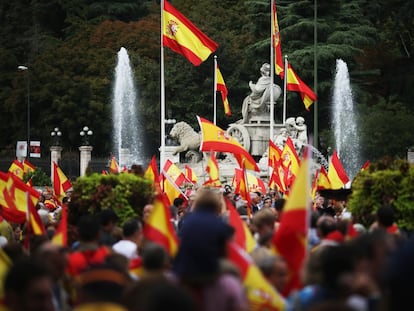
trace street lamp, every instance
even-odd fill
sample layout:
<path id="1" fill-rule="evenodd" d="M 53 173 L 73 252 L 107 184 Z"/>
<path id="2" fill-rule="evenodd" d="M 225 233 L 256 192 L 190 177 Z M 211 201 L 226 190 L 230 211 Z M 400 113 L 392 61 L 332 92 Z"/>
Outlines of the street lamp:
<path id="1" fill-rule="evenodd" d="M 55 146 L 59 146 L 60 144 L 60 139 L 62 135 L 62 133 L 59 129 L 58 127 L 55 127 L 53 131 L 50 134 L 53 140 L 53 145 Z"/>
<path id="2" fill-rule="evenodd" d="M 89 138 L 93 135 L 93 131 L 88 128 L 88 126 L 84 126 L 81 132 L 80 131 L 80 135 L 82 138 L 82 144 L 86 146 L 89 145 Z"/>
<path id="3" fill-rule="evenodd" d="M 27 148 L 29 148 L 30 144 L 30 85 L 29 68 L 26 66 L 20 65 L 16 68 L 20 71 L 27 71 L 27 78 L 26 76 L 27 82 Z"/>

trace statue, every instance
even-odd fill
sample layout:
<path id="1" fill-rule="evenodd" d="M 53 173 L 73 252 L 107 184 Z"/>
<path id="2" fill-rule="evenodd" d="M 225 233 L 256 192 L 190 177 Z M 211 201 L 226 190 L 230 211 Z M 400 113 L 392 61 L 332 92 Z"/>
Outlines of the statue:
<path id="1" fill-rule="evenodd" d="M 201 142 L 201 135 L 194 130 L 188 123 L 182 121 L 176 123 L 170 131 L 169 135 L 179 143 L 179 146 L 174 150 L 173 155 L 175 155 L 182 152 L 187 151 L 186 158 L 190 158 L 192 162 L 198 162 L 201 158 L 199 151 L 200 146 Z"/>
<path id="2" fill-rule="evenodd" d="M 261 77 L 254 84 L 251 80 L 249 83 L 251 94 L 246 97 L 243 102 L 242 109 L 242 114 L 243 118 L 240 123 L 244 124 L 249 122 L 251 115 L 265 113 L 269 112 L 270 102 L 271 83 L 270 70 L 270 64 L 265 63 L 260 67 Z M 277 85 L 273 83 L 273 92 L 274 96 L 273 100 L 275 105 L 277 99 L 281 96 L 281 88 Z"/>
<path id="3" fill-rule="evenodd" d="M 295 127 L 297 131 L 297 134 L 296 138 L 298 147 L 300 150 L 304 144 L 305 146 L 308 142 L 307 131 L 307 127 L 305 123 L 305 119 L 304 118 L 299 116 L 299 117 L 296 118 L 296 122 Z"/>
<path id="4" fill-rule="evenodd" d="M 276 146 L 278 146 L 281 150 L 283 149 L 287 139 L 289 136 L 288 130 L 285 128 L 281 128 L 279 134 L 275 136 L 273 140 Z"/>

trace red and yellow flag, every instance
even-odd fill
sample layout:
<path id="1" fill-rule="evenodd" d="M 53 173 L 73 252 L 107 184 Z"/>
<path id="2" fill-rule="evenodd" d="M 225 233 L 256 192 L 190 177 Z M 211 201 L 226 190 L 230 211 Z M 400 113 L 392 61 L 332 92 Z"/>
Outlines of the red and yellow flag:
<path id="1" fill-rule="evenodd" d="M 326 189 L 331 189 L 331 183 L 329 179 L 328 174 L 323 166 L 321 166 L 317 184 L 317 190 Z"/>
<path id="2" fill-rule="evenodd" d="M 268 157 L 268 166 L 275 168 L 275 166 L 279 163 L 282 156 L 282 151 L 270 138 L 269 142 Z"/>
<path id="3" fill-rule="evenodd" d="M 14 160 L 10 166 L 8 170 L 8 172 L 9 172 L 13 174 L 21 179 L 23 179 L 24 173 L 24 167 L 22 163 L 18 160 Z"/>
<path id="4" fill-rule="evenodd" d="M 250 230 L 245 222 L 241 218 L 235 207 L 233 205 L 227 198 L 226 202 L 228 213 L 229 211 L 228 217 L 228 221 L 231 226 L 235 229 L 233 240 L 237 244 L 244 249 L 247 253 L 251 253 L 254 249 L 256 247 L 256 243 Z"/>
<path id="5" fill-rule="evenodd" d="M 306 109 L 309 110 L 309 108 L 312 104 L 317 98 L 316 94 L 304 83 L 294 71 L 290 64 L 288 64 L 287 83 L 287 90 L 297 92 L 299 92 Z"/>
<path id="6" fill-rule="evenodd" d="M 255 160 L 253 158 L 248 152 L 236 139 L 220 128 L 208 120 L 201 117 L 197 116 L 198 122 L 199 122 L 202 134 L 202 139 L 200 147 L 200 151 L 208 151 L 227 152 L 232 153 L 238 162 L 241 167 L 244 161 L 245 168 L 251 170 L 260 171 Z"/>
<path id="7" fill-rule="evenodd" d="M 217 49 L 218 44 L 212 40 L 192 23 L 182 14 L 167 1 L 163 0 L 164 6 L 162 16 L 163 20 L 162 39 L 162 44 L 177 53 L 182 55 L 195 66 L 199 66 L 204 61 Z"/>
<path id="8" fill-rule="evenodd" d="M 210 155 L 209 160 L 206 167 L 206 170 L 210 177 L 204 184 L 209 186 L 216 187 L 221 187 L 222 185 L 220 181 L 219 168 L 217 160 L 215 156 L 215 152 L 210 152 Z"/>
<path id="9" fill-rule="evenodd" d="M 273 27 L 272 32 L 274 53 L 275 61 L 274 60 L 275 66 L 275 73 L 279 75 L 283 80 L 284 77 L 284 62 L 282 57 L 281 46 L 281 41 L 279 28 L 277 16 L 276 6 L 276 2 L 274 2 L 273 5 Z"/>
<path id="10" fill-rule="evenodd" d="M 144 174 L 144 177 L 150 180 L 155 184 L 159 182 L 159 175 L 155 156 L 153 156 Z"/>
<path id="11" fill-rule="evenodd" d="M 65 204 L 62 205 L 62 206 L 60 222 L 52 239 L 51 242 L 59 246 L 66 247 L 67 245 L 67 208 Z"/>
<path id="12" fill-rule="evenodd" d="M 187 180 L 184 174 L 177 165 L 176 165 L 169 159 L 168 158 L 165 162 L 164 166 L 161 173 L 164 173 L 170 177 L 175 184 L 179 187 Z"/>
<path id="13" fill-rule="evenodd" d="M 187 180 L 191 181 L 193 184 L 197 184 L 198 180 L 198 178 L 197 176 L 192 169 L 188 164 L 186 164 L 184 169 L 184 174 Z"/>
<path id="14" fill-rule="evenodd" d="M 285 184 L 284 173 L 283 167 L 281 167 L 280 165 L 273 169 L 271 177 L 268 183 L 269 188 L 273 189 L 277 189 L 280 192 L 285 193 L 287 190 L 287 188 Z"/>
<path id="15" fill-rule="evenodd" d="M 227 249 L 228 259 L 239 268 L 243 285 L 245 288 L 250 311 L 260 311 L 264 310 L 275 311 L 281 311 L 286 309 L 286 302 L 284 299 L 265 278 L 258 267 L 254 263 L 250 257 L 241 247 L 234 243 L 229 243 Z"/>
<path id="16" fill-rule="evenodd" d="M 67 191 L 71 188 L 72 188 L 72 185 L 70 181 L 63 172 L 57 164 L 55 161 L 53 164 L 53 183 L 54 193 L 57 198 L 60 202 L 65 196 Z"/>
<path id="17" fill-rule="evenodd" d="M 110 171 L 110 173 L 114 174 L 118 174 L 120 171 L 120 169 L 115 157 L 116 156 L 112 156 L 110 163 L 109 169 Z"/>
<path id="18" fill-rule="evenodd" d="M 331 158 L 328 169 L 328 177 L 331 185 L 331 189 L 338 189 L 343 188 L 345 184 L 349 182 L 349 179 L 340 161 L 337 153 L 335 149 Z"/>
<path id="19" fill-rule="evenodd" d="M 27 173 L 34 172 L 36 168 L 34 165 L 27 160 L 25 159 L 23 162 L 24 173 L 26 174 Z"/>
<path id="20" fill-rule="evenodd" d="M 33 203 L 29 198 L 29 194 L 27 192 L 27 197 L 28 207 L 27 205 L 28 212 L 29 224 L 31 228 L 31 232 L 35 235 L 46 235 L 46 230 L 35 207 Z"/>
<path id="21" fill-rule="evenodd" d="M 297 174 L 299 169 L 300 163 L 300 161 L 294 145 L 293 140 L 289 137 L 288 137 L 284 146 L 281 157 L 282 159 L 282 163 L 283 167 L 288 168 L 290 164 L 289 172 L 289 176 L 285 176 L 285 182 L 286 186 L 289 186 L 291 181 L 293 181 Z"/>
<path id="22" fill-rule="evenodd" d="M 370 164 L 370 160 L 367 160 L 362 167 L 361 170 L 362 171 L 366 170 L 369 166 Z"/>
<path id="23" fill-rule="evenodd" d="M 172 179 L 170 176 L 169 176 L 164 172 L 162 172 L 160 178 L 160 186 L 162 191 L 166 196 L 166 200 L 168 200 L 169 206 L 173 205 L 173 202 L 175 198 L 181 197 L 184 199 L 188 199 L 185 195 L 177 185 Z"/>
<path id="24" fill-rule="evenodd" d="M 231 112 L 227 96 L 228 95 L 228 91 L 224 81 L 223 77 L 219 68 L 217 64 L 216 69 L 216 88 L 221 94 L 222 99 L 224 107 L 225 114 L 228 116 L 231 116 Z"/>
<path id="25" fill-rule="evenodd" d="M 169 206 L 164 194 L 159 194 L 155 199 L 153 203 L 154 206 L 149 216 L 148 221 L 144 225 L 143 231 L 145 238 L 164 247 L 170 256 L 174 257 L 178 249 L 178 240 L 176 235 L 175 230 L 171 222 L 171 216 Z"/>
<path id="26" fill-rule="evenodd" d="M 275 233 L 273 239 L 273 243 L 277 253 L 281 255 L 286 261 L 288 265 L 290 273 L 289 280 L 283 293 L 286 298 L 292 290 L 301 288 L 301 271 L 306 258 L 308 225 L 308 209 L 310 201 L 310 186 L 309 161 L 306 157 L 302 162 L 297 176 L 294 182 L 282 214 L 279 227 Z"/>

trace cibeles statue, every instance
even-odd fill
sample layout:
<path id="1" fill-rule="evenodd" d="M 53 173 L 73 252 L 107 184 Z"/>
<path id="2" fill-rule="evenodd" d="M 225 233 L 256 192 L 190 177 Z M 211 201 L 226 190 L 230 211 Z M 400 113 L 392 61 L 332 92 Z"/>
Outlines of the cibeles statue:
<path id="1" fill-rule="evenodd" d="M 285 127 L 280 130 L 279 134 L 274 137 L 273 141 L 279 148 L 283 148 L 284 145 L 287 139 L 287 136 L 291 138 L 295 146 L 296 152 L 297 150 L 298 154 L 304 145 L 308 144 L 307 130 L 307 126 L 303 117 L 300 116 L 295 118 L 291 117 L 287 118 L 285 122 Z"/>
<path id="2" fill-rule="evenodd" d="M 261 76 L 254 84 L 252 80 L 248 83 L 251 91 L 251 94 L 246 97 L 243 102 L 242 107 L 242 120 L 239 121 L 239 123 L 244 124 L 249 123 L 250 119 L 252 115 L 256 115 L 267 114 L 270 108 L 271 78 L 270 74 L 271 70 L 270 64 L 264 63 L 260 69 Z M 273 83 L 273 103 L 276 104 L 276 100 L 280 97 L 281 93 L 281 88 L 277 85 Z"/>

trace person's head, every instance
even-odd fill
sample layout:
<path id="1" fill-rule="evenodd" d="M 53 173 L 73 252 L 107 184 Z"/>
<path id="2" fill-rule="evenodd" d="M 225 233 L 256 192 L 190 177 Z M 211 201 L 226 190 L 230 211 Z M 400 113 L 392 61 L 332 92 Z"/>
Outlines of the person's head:
<path id="1" fill-rule="evenodd" d="M 197 191 L 197 195 L 194 207 L 194 211 L 199 211 L 210 212 L 215 214 L 218 215 L 221 213 L 223 204 L 222 196 L 218 191 L 205 187 L 206 188 L 202 188 Z"/>
<path id="2" fill-rule="evenodd" d="M 315 199 L 315 207 L 318 208 L 324 207 L 323 206 L 325 202 L 325 198 L 322 196 L 321 195 L 317 195 L 317 197 Z"/>
<path id="3" fill-rule="evenodd" d="M 379 227 L 383 228 L 387 228 L 393 225 L 394 221 L 395 221 L 394 216 L 394 211 L 392 207 L 388 205 L 384 205 L 380 207 L 379 207 L 376 214 Z"/>
<path id="4" fill-rule="evenodd" d="M 80 241 L 85 242 L 95 242 L 99 241 L 100 235 L 100 220 L 98 217 L 91 215 L 86 215 L 82 216 L 78 223 L 78 232 Z"/>
<path id="5" fill-rule="evenodd" d="M 304 118 L 299 116 L 299 117 L 296 118 L 296 124 L 301 125 L 303 125 L 305 123 L 305 119 Z"/>
<path id="6" fill-rule="evenodd" d="M 100 215 L 101 225 L 104 230 L 109 232 L 112 231 L 119 219 L 115 212 L 112 209 L 108 208 L 110 209 L 105 209 L 100 212 L 99 217 Z"/>
<path id="7" fill-rule="evenodd" d="M 317 221 L 317 232 L 318 236 L 322 239 L 324 238 L 330 233 L 338 229 L 337 228 L 336 222 L 334 218 L 330 216 L 325 215 L 320 217 L 319 217 Z"/>
<path id="8" fill-rule="evenodd" d="M 272 206 L 272 200 L 270 196 L 266 196 L 263 200 L 263 206 L 261 207 L 266 208 L 271 208 Z"/>
<path id="9" fill-rule="evenodd" d="M 138 244 L 141 242 L 142 236 L 142 227 L 140 223 L 137 219 L 131 218 L 133 219 L 128 219 L 124 224 L 122 228 L 122 232 L 124 239 L 127 239 L 132 241 Z"/>
<path id="10" fill-rule="evenodd" d="M 257 259 L 256 263 L 259 268 L 271 285 L 280 292 L 282 292 L 284 288 L 288 281 L 289 275 L 288 270 L 288 266 L 286 262 L 282 257 L 272 255 Z"/>
<path id="11" fill-rule="evenodd" d="M 142 264 L 144 269 L 149 272 L 162 272 L 169 267 L 170 262 L 169 261 L 169 255 L 163 247 L 158 244 L 153 243 L 149 242 L 143 247 L 142 252 Z"/>
<path id="12" fill-rule="evenodd" d="M 178 197 L 174 199 L 173 204 L 174 206 L 178 208 L 182 208 L 185 204 L 185 200 L 183 198 L 179 197 Z"/>
<path id="13" fill-rule="evenodd" d="M 67 253 L 65 249 L 49 241 L 42 244 L 38 249 L 35 255 L 37 259 L 45 265 L 49 271 L 54 281 L 58 281 L 63 277 L 65 273 L 65 269 L 67 262 Z"/>
<path id="14" fill-rule="evenodd" d="M 269 235 L 273 234 L 275 226 L 275 216 L 271 209 L 262 209 L 255 213 L 252 220 L 254 227 L 259 235 L 259 239 L 260 239 L 268 235 Z"/>
<path id="15" fill-rule="evenodd" d="M 256 192 L 250 192 L 250 196 L 251 200 L 254 205 L 259 205 L 257 204 L 261 203 L 262 199 L 262 194 L 260 192 L 254 191 Z"/>
<path id="16" fill-rule="evenodd" d="M 4 282 L 5 300 L 6 306 L 12 311 L 53 311 L 52 292 L 53 282 L 45 264 L 40 263 L 36 260 L 25 258 L 16 262 L 15 262 L 6 275 Z"/>
<path id="17" fill-rule="evenodd" d="M 142 219 L 145 224 L 148 220 L 149 215 L 150 215 L 153 208 L 154 207 L 153 204 L 149 204 L 151 203 L 147 204 L 146 204 L 143 209 L 142 218 Z"/>

